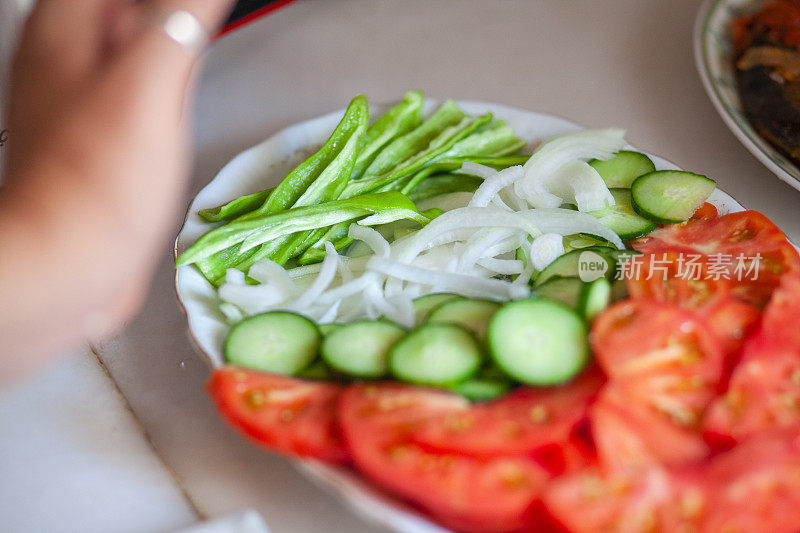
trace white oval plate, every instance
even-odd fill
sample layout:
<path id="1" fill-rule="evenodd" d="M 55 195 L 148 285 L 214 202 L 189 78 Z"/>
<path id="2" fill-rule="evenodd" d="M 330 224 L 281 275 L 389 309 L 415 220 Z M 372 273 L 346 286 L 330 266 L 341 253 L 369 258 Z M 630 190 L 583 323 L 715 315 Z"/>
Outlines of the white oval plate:
<path id="1" fill-rule="evenodd" d="M 274 135 L 262 143 L 239 154 L 199 193 L 189 207 L 185 223 L 176 241 L 176 253 L 181 252 L 211 228 L 197 214 L 199 210 L 219 205 L 237 197 L 275 185 L 295 166 L 323 143 L 343 115 L 341 110 L 290 127 Z M 445 531 L 398 501 L 378 491 L 351 471 L 317 462 L 295 460 L 295 464 L 307 476 L 343 499 L 362 515 L 397 532 L 408 533 L 441 533 Z M 176 287 L 178 298 L 187 316 L 190 334 L 203 357 L 212 367 L 223 365 L 222 344 L 229 328 L 218 308 L 218 302 L 215 290 L 192 266 L 183 266 L 176 271 Z M 520 138 L 528 142 L 530 150 L 542 140 L 553 136 L 578 130 L 579 126 L 560 118 L 489 103 L 475 102 L 457 102 L 466 112 L 476 114 L 491 111 L 496 118 L 505 120 Z M 715 190 L 710 199 L 722 214 L 743 209 L 741 205 L 722 191 Z M 659 157 L 651 156 L 658 169 L 679 169 L 675 165 Z M 427 100 L 426 112 L 435 107 L 438 102 Z M 371 109 L 374 115 L 388 105 Z"/>
<path id="2" fill-rule="evenodd" d="M 733 19 L 741 15 L 751 13 L 764 4 L 766 0 L 705 0 L 696 18 L 694 30 L 694 51 L 696 66 L 705 89 L 715 108 L 727 126 L 745 147 L 770 170 L 781 179 L 800 191 L 800 169 L 758 134 L 745 115 L 736 86 L 732 56 L 733 50 L 730 30 Z"/>

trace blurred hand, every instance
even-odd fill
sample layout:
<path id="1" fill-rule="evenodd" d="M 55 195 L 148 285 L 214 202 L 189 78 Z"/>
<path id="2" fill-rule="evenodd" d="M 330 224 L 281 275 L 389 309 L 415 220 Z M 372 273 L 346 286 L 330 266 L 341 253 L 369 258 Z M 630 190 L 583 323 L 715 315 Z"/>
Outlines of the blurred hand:
<path id="1" fill-rule="evenodd" d="M 183 207 L 179 204 L 189 171 L 189 129 L 184 111 L 191 94 L 194 54 L 170 39 L 154 21 L 153 10 L 187 9 L 210 31 L 217 27 L 231 8 L 232 0 L 40 0 L 25 28 L 12 72 L 5 177 L 0 196 L 0 382 L 13 377 L 89 337 L 107 334 L 138 310 L 157 258 L 167 252 L 166 232 Z"/>

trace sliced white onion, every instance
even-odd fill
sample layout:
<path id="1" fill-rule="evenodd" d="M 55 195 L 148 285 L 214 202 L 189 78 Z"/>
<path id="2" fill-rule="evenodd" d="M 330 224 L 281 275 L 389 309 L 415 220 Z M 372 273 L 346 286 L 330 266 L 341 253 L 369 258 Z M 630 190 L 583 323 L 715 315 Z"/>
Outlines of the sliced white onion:
<path id="1" fill-rule="evenodd" d="M 467 269 L 471 267 L 476 263 L 478 259 L 494 256 L 504 252 L 497 251 L 494 254 L 497 244 L 505 242 L 518 233 L 516 229 L 502 228 L 485 228 L 476 232 L 464 245 L 460 251 L 460 257 L 458 262 L 460 269 Z"/>
<path id="2" fill-rule="evenodd" d="M 322 263 L 322 266 L 318 275 L 312 284 L 292 303 L 291 308 L 297 311 L 302 312 L 316 302 L 316 301 L 325 290 L 334 280 L 338 267 L 339 256 L 334 247 L 330 242 L 325 242 L 326 256 Z"/>
<path id="3" fill-rule="evenodd" d="M 477 264 L 495 273 L 503 275 L 516 275 L 522 273 L 524 268 L 523 262 L 521 260 L 488 258 L 478 259 Z"/>
<path id="4" fill-rule="evenodd" d="M 218 292 L 220 299 L 224 301 L 235 305 L 245 312 L 248 316 L 265 312 L 284 302 L 285 298 L 279 289 L 271 285 L 242 285 L 225 283 L 219 287 Z"/>
<path id="5" fill-rule="evenodd" d="M 447 212 L 432 221 L 409 239 L 404 245 L 403 250 L 395 256 L 401 261 L 408 263 L 429 246 L 435 238 L 454 230 L 467 228 L 502 227 L 519 229 L 531 235 L 536 236 L 541 233 L 537 226 L 527 219 L 497 208 L 478 208 L 466 207 Z"/>
<path id="6" fill-rule="evenodd" d="M 355 224 L 351 224 L 348 230 L 348 237 L 364 242 L 372 251 L 376 255 L 384 257 L 389 257 L 391 249 L 388 241 L 377 231 L 373 229 Z"/>
<path id="7" fill-rule="evenodd" d="M 624 249 L 624 245 L 618 235 L 602 224 L 595 218 L 588 214 L 561 208 L 542 208 L 516 212 L 518 216 L 525 218 L 540 228 L 543 233 L 556 233 L 562 235 L 568 235 L 576 233 L 586 233 L 601 237 L 611 242 L 620 249 Z"/>
<path id="8" fill-rule="evenodd" d="M 242 285 L 246 284 L 246 280 L 244 272 L 240 270 L 234 268 L 230 268 L 226 270 L 225 279 L 225 283 L 235 285 Z"/>
<path id="9" fill-rule="evenodd" d="M 617 151 L 625 147 L 624 131 L 617 129 L 606 129 L 602 130 L 585 130 L 556 137 L 540 145 L 524 166 L 525 177 L 514 185 L 516 194 L 529 202 L 535 208 L 555 208 L 563 203 L 563 199 L 548 190 L 547 179 L 565 164 L 577 160 L 586 161 L 593 158 L 608 159 Z"/>
<path id="10" fill-rule="evenodd" d="M 473 175 L 484 179 L 485 180 L 493 177 L 497 175 L 498 171 L 491 167 L 472 162 L 465 162 L 458 172 L 464 174 Z"/>
<path id="11" fill-rule="evenodd" d="M 563 236 L 555 233 L 547 233 L 536 238 L 531 245 L 529 255 L 530 260 L 533 266 L 536 270 L 541 271 L 564 253 Z"/>
<path id="12" fill-rule="evenodd" d="M 508 282 L 496 279 L 487 279 L 461 274 L 441 272 L 409 265 L 389 259 L 373 257 L 368 264 L 369 269 L 397 279 L 428 285 L 436 287 L 441 291 L 452 291 L 467 296 L 480 297 L 495 300 L 504 300 L 523 297 L 528 295 L 529 291 L 527 287 L 514 286 Z"/>
<path id="13" fill-rule="evenodd" d="M 548 191 L 556 195 L 565 202 L 577 205 L 579 211 L 585 212 L 602 209 L 614 205 L 615 201 L 605 182 L 597 171 L 587 163 L 583 161 L 572 161 L 564 164 L 546 180 Z"/>
<path id="14" fill-rule="evenodd" d="M 321 315 L 318 321 L 321 324 L 327 324 L 336 321 L 341 303 L 341 300 L 337 300 L 323 315 Z"/>
<path id="15" fill-rule="evenodd" d="M 291 278 L 285 269 L 270 259 L 264 259 L 252 265 L 249 270 L 248 275 L 260 283 L 273 285 L 283 292 L 287 297 L 295 291 L 295 286 Z"/>
<path id="16" fill-rule="evenodd" d="M 222 313 L 231 324 L 235 324 L 241 321 L 245 318 L 245 315 L 241 309 L 237 306 L 231 303 L 227 302 L 222 302 L 219 307 Z"/>
<path id="17" fill-rule="evenodd" d="M 523 167 L 518 165 L 507 168 L 499 172 L 495 171 L 493 175 L 487 176 L 485 180 L 478 188 L 469 204 L 472 207 L 485 207 L 489 205 L 492 200 L 496 198 L 500 191 L 516 182 L 524 177 Z"/>

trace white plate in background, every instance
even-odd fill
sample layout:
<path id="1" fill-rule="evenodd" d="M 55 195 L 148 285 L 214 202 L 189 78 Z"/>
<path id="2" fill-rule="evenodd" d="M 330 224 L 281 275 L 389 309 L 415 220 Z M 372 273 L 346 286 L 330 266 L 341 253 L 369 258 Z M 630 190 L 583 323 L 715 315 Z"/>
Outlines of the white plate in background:
<path id="1" fill-rule="evenodd" d="M 744 146 L 770 170 L 781 179 L 800 191 L 800 169 L 757 133 L 745 115 L 736 85 L 733 61 L 733 48 L 731 40 L 731 25 L 733 20 L 739 16 L 751 13 L 757 10 L 764 4 L 766 0 L 705 0 L 697 16 L 694 29 L 694 51 L 696 66 L 704 87 L 715 108 L 725 123 Z"/>

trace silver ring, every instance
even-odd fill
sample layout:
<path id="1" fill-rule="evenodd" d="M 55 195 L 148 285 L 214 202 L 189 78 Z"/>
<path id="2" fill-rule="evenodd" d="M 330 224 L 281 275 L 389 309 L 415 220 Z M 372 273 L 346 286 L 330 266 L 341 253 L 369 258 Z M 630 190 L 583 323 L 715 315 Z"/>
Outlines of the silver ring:
<path id="1" fill-rule="evenodd" d="M 198 55 L 206 46 L 210 40 L 210 36 L 198 18 L 189 11 L 179 9 L 166 12 L 158 10 L 154 13 L 154 22 L 163 32 L 169 38 L 193 55 Z"/>

